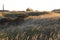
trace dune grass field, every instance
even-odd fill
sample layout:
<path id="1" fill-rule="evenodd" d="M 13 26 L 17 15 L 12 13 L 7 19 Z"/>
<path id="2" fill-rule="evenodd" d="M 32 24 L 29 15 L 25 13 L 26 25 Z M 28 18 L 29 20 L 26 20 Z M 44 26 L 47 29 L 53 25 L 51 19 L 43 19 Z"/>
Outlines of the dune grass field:
<path id="1" fill-rule="evenodd" d="M 44 14 L 36 16 L 29 16 L 23 19 L 25 20 L 17 25 L 15 25 L 11 24 L 7 25 L 7 27 L 3 25 L 0 25 L 0 40 L 60 40 L 60 14 L 59 13 L 49 12 L 47 13 L 49 14 Z M 3 16 L 1 13 L 0 16 Z M 5 27 L 2 27 L 3 26 Z"/>

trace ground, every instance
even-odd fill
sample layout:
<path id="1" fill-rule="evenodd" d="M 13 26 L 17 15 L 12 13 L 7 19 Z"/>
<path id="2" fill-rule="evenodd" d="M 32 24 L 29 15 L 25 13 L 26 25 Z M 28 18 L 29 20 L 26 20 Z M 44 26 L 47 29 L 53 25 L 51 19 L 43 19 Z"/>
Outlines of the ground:
<path id="1" fill-rule="evenodd" d="M 1 35 L 0 39 L 5 39 L 3 38 L 10 40 L 56 40 L 60 39 L 60 14 L 58 13 L 54 13 L 50 12 L 47 14 L 36 16 L 30 16 L 24 19 L 27 19 L 22 23 L 16 26 L 12 25 L 9 26 L 9 27 L 2 29 L 0 29 L 0 37 Z M 3 34 L 2 35 L 2 33 L 3 33 Z M 8 37 L 8 38 L 7 39 L 7 37 Z"/>

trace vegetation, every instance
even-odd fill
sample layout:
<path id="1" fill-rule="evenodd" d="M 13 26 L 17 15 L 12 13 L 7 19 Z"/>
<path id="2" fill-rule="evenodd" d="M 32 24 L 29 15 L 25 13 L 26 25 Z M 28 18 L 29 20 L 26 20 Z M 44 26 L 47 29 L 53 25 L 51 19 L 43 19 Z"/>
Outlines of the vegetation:
<path id="1" fill-rule="evenodd" d="M 19 14 L 18 15 L 15 14 L 15 16 L 17 16 L 17 19 L 14 20 L 12 20 L 12 22 L 11 23 L 9 23 L 9 25 L 6 26 L 6 25 L 2 25 L 0 24 L 0 40 L 60 40 L 60 23 L 59 23 L 60 22 L 60 14 L 54 14 L 54 13 L 49 14 L 48 12 L 41 12 L 42 14 L 41 16 L 39 12 L 37 14 L 36 12 L 33 12 L 33 13 L 30 12 L 31 14 L 28 15 L 26 16 L 27 15 L 19 16 Z M 17 25 L 17 23 L 15 24 L 15 22 L 18 22 L 19 24 Z M 20 21 L 24 20 L 23 22 Z M 33 13 L 36 13 L 36 14 L 33 14 Z M 35 16 L 35 15 L 38 15 L 38 16 Z M 20 19 L 20 18 L 23 18 L 23 19 Z M 5 14 L 6 17 L 8 18 Z M 11 15 L 9 17 L 10 17 Z M 11 20 L 9 22 L 10 22 Z M 14 14 L 13 14 L 14 15 Z M 44 15 L 43 14 L 44 14 Z M 32 15 L 32 16 L 31 15 Z M 20 19 L 20 20 L 19 19 Z M 6 22 L 6 21 L 5 21 Z M 1 23 L 1 22 L 0 23 Z M 11 24 L 12 23 L 12 24 Z M 13 24 L 14 23 L 14 24 Z"/>
<path id="2" fill-rule="evenodd" d="M 27 8 L 26 11 L 33 11 L 33 9 L 29 8 Z"/>
<path id="3" fill-rule="evenodd" d="M 45 14 L 48 14 L 48 12 L 29 12 L 28 15 L 31 16 L 37 16 Z"/>
<path id="4" fill-rule="evenodd" d="M 53 12 L 60 13 L 60 9 L 55 9 L 53 10 L 51 11 Z"/>

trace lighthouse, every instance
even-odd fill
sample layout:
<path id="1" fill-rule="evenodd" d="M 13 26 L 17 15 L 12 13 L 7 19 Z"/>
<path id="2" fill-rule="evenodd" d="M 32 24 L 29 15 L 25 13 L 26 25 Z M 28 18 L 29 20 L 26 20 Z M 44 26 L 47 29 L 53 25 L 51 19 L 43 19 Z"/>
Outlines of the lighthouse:
<path id="1" fill-rule="evenodd" d="M 4 10 L 4 3 L 3 5 L 3 12 Z"/>
<path id="2" fill-rule="evenodd" d="M 2 13 L 4 16 L 4 3 L 2 6 Z"/>

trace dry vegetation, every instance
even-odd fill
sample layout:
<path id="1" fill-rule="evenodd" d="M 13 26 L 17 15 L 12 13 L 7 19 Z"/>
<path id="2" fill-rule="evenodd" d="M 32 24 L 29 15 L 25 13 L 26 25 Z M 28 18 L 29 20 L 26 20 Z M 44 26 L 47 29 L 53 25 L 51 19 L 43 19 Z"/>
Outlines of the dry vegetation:
<path id="1" fill-rule="evenodd" d="M 22 23 L 16 26 L 17 25 L 10 25 L 6 28 L 0 28 L 0 40 L 60 40 L 60 14 L 54 13 L 50 13 L 46 14 L 37 16 L 30 16 L 24 19 L 26 20 Z"/>
<path id="2" fill-rule="evenodd" d="M 2 13 L 3 12 L 0 12 L 0 16 L 3 16 Z"/>
<path id="3" fill-rule="evenodd" d="M 47 14 L 46 14 L 38 16 L 29 16 L 29 18 L 39 19 L 44 18 L 56 18 L 54 17 L 59 18 L 60 16 L 60 14 L 58 13 L 49 13 Z"/>

